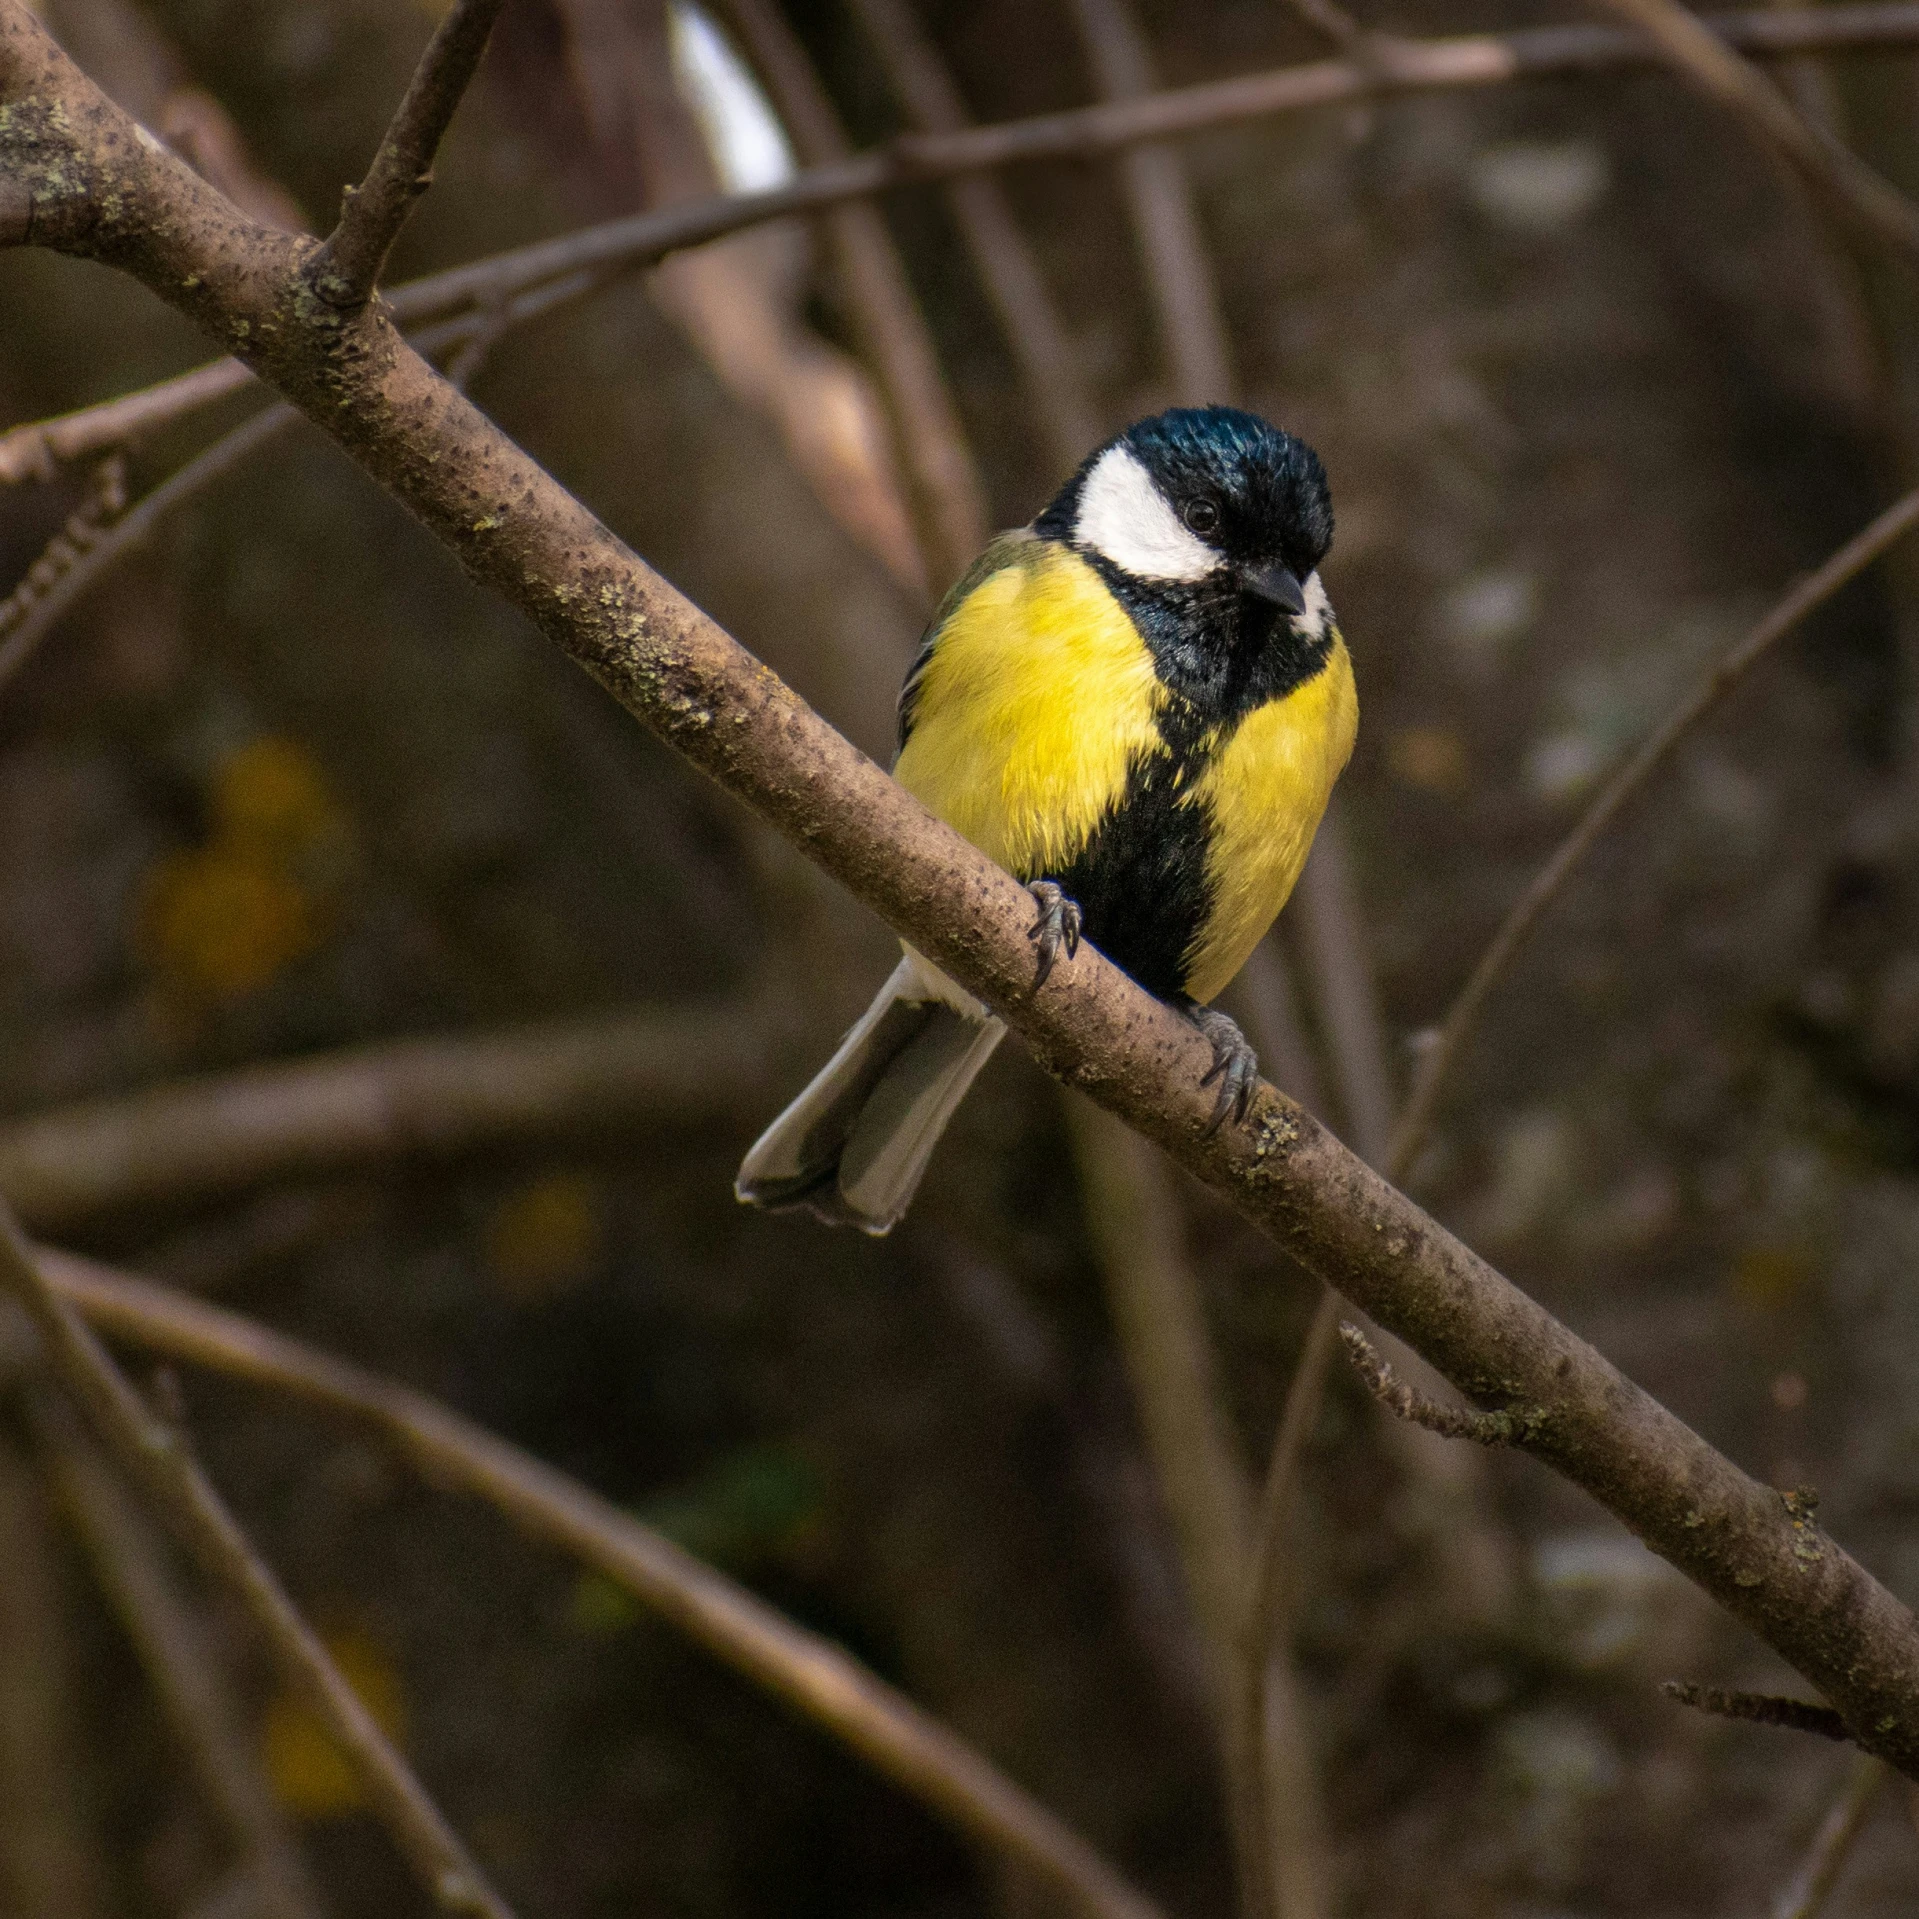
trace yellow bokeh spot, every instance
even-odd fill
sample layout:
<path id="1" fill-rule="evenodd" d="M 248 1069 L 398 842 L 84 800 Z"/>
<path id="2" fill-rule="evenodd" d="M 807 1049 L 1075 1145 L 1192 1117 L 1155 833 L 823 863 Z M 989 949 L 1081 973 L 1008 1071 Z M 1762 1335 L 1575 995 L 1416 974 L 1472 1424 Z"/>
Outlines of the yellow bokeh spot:
<path id="1" fill-rule="evenodd" d="M 600 1195 L 594 1180 L 582 1173 L 555 1173 L 523 1186 L 500 1202 L 487 1226 L 486 1247 L 489 1266 L 503 1289 L 512 1297 L 529 1301 L 567 1290 L 590 1276 L 602 1253 L 603 1227 Z"/>
<path id="2" fill-rule="evenodd" d="M 275 1795 L 287 1809 L 305 1820 L 332 1818 L 364 1807 L 368 1800 L 360 1775 L 319 1714 L 300 1696 L 283 1691 L 270 1702 L 263 1727 L 263 1761 Z M 398 1673 L 373 1641 L 362 1632 L 350 1630 L 326 1636 L 325 1643 L 342 1675 L 378 1725 L 397 1744 L 404 1738 L 405 1706 Z"/>
<path id="3" fill-rule="evenodd" d="M 212 807 L 216 840 L 271 850 L 290 862 L 325 850 L 343 834 L 346 822 L 314 757 L 295 742 L 268 736 L 237 750 L 222 763 L 214 781 Z"/>
<path id="4" fill-rule="evenodd" d="M 175 999 L 193 1003 L 234 1000 L 257 990 L 319 945 L 326 935 L 351 841 L 350 825 L 310 753 L 292 741 L 264 737 L 232 754 L 216 773 L 211 796 L 212 835 L 205 845 L 165 855 L 148 874 L 140 919 L 141 946 Z"/>
<path id="5" fill-rule="evenodd" d="M 1764 1310 L 1776 1310 L 1791 1304 L 1808 1287 L 1814 1276 L 1814 1263 L 1803 1251 L 1786 1245 L 1754 1246 L 1741 1253 L 1732 1276 L 1733 1291 L 1744 1304 Z"/>
<path id="6" fill-rule="evenodd" d="M 159 864 L 151 877 L 144 918 L 147 937 L 169 981 L 195 997 L 236 999 L 262 986 L 316 944 L 315 915 L 307 895 L 283 873 L 269 865 L 218 845 L 173 855 Z"/>

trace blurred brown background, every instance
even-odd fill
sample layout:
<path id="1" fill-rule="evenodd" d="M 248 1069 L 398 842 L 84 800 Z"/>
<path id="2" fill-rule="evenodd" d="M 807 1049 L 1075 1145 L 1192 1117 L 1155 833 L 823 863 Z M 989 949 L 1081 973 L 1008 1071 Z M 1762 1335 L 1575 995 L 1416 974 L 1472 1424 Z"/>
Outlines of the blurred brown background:
<path id="1" fill-rule="evenodd" d="M 944 1715 L 1181 1915 L 1227 1912 L 1231 1870 L 1198 1639 L 1114 1336 L 1059 1095 L 1011 1046 L 968 1101 L 906 1226 L 882 1243 L 738 1210 L 729 1187 L 740 1152 L 884 974 L 889 941 L 505 613 L 305 428 L 239 466 L 80 602 L 0 696 L 0 1108 L 13 1116 L 246 1062 L 633 1007 L 743 1021 L 749 1041 L 692 1106 L 575 1114 L 521 1141 L 45 1221 L 61 1242 L 199 1290 L 437 1394 L 664 1527 Z M 1673 81 L 1639 74 L 1417 99 L 1204 135 L 1182 146 L 1243 397 L 1322 452 L 1339 514 L 1327 580 L 1355 651 L 1364 718 L 1343 812 L 1395 1074 L 1595 781 L 1775 593 L 1852 533 L 1919 468 L 1910 283 L 1854 260 L 1771 162 Z M 1919 1588 L 1919 911 L 1910 557 L 1836 599 L 1713 720 L 1587 867 L 1498 998 L 1412 1190 L 1611 1357 L 1756 1474 L 1820 1488 L 1830 1527 L 1908 1598 Z M 1301 1686 L 1327 1807 L 1337 1911 L 1530 1918 L 1755 1912 L 1774 1896 L 1849 1762 L 1843 1749 L 1689 1716 L 1656 1694 L 1668 1676 L 1781 1688 L 1787 1675 L 1592 1507 L 1534 1466 L 1494 1457 L 1452 1508 L 1342 1375 L 1315 1434 L 1299 1549 Z M 528 1919 L 646 1914 L 862 1919 L 1020 1911 L 1022 1895 L 923 1809 L 600 1583 L 353 1439 L 257 1392 L 189 1376 L 185 1404 L 209 1467 Z M 474 397 L 652 562 L 873 753 L 963 509 L 902 451 L 836 242 L 794 225 L 625 281 L 500 341 L 474 376 Z M 41 1489 L 25 1423 L 5 1415 L 0 1437 L 0 1835 L 22 1917 L 220 1913 L 223 1845 L 126 1642 Z M 99 80 L 266 216 L 326 226 L 404 86 L 432 9 L 339 0 L 45 0 L 48 23 Z M 392 280 L 720 184 L 642 0 L 512 0 Z M 1020 167 L 1003 184 L 1060 313 L 1097 434 L 1178 392 L 1112 164 Z M 1060 455 L 937 190 L 884 203 L 994 525 L 1026 521 L 1064 476 Z M 183 322 L 104 269 L 0 256 L 0 415 L 11 424 L 109 397 L 205 357 Z M 1181 1230 L 1218 1338 L 1233 1430 L 1257 1473 L 1313 1299 L 1307 1281 L 1195 1189 L 1177 1188 Z M 241 1620 L 214 1608 L 219 1638 L 264 1726 L 269 1774 L 341 1916 L 426 1909 L 318 1733 L 289 1711 Z M 1005 120 L 1094 98 L 1087 51 L 1065 0 L 914 4 L 974 117 Z M 1192 0 L 1139 16 L 1169 83 L 1321 56 L 1323 43 L 1278 5 Z M 1894 178 L 1919 181 L 1910 59 L 1808 67 L 1792 83 Z M 867 26 L 837 0 L 794 0 L 784 11 L 855 145 L 907 124 Z M 1834 1911 L 1909 1911 L 1919 1842 L 1888 1794 L 1848 1868 Z M 85 470 L 0 493 L 0 583 L 18 579 L 85 493 Z M 1402 0 L 1370 23 L 1413 34 L 1537 24 L 1569 10 Z M 57 1894 L 19 1867 L 29 1798 L 93 1864 Z M 200 420 L 133 451 L 138 491 L 205 440 Z M 1494 1543 L 1491 1590 L 1444 1575 L 1462 1525 Z M 1314 1038 L 1322 1017 L 1303 954 L 1281 943 Z"/>

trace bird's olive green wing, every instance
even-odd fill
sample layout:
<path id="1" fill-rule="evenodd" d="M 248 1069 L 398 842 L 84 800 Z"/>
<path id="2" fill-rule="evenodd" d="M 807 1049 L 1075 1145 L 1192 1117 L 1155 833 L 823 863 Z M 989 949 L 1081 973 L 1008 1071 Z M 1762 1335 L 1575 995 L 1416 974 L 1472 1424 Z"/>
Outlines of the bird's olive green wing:
<path id="1" fill-rule="evenodd" d="M 912 729 L 915 703 L 923 673 L 941 635 L 956 611 L 982 584 L 1011 566 L 1021 564 L 1038 539 L 1029 527 L 1000 534 L 987 545 L 959 581 L 945 595 L 923 635 L 899 696 L 896 750 L 903 749 Z"/>

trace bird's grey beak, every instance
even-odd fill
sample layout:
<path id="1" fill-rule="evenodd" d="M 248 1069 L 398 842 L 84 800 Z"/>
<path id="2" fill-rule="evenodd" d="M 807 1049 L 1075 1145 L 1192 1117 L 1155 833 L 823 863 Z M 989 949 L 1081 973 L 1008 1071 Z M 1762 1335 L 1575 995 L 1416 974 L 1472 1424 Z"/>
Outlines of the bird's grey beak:
<path id="1" fill-rule="evenodd" d="M 1302 586 L 1293 572 L 1282 564 L 1274 564 L 1244 567 L 1240 571 L 1240 581 L 1245 590 L 1278 606 L 1294 616 L 1303 614 L 1307 607 Z"/>

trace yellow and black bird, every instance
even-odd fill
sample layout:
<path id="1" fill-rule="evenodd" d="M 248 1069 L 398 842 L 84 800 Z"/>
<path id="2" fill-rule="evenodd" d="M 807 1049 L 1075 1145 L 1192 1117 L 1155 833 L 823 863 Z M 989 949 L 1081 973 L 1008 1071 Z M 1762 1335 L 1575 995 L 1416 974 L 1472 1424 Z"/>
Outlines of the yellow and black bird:
<path id="1" fill-rule="evenodd" d="M 1146 989 L 1185 1011 L 1213 1043 L 1219 1094 L 1214 1124 L 1244 1113 L 1258 1070 L 1252 1051 L 1230 1018 L 1210 1007 L 1288 900 L 1355 735 L 1358 708 L 1349 657 L 1317 573 L 1334 528 L 1321 461 L 1301 440 L 1242 410 L 1176 409 L 1137 423 L 1094 452 L 1030 527 L 996 538 L 940 606 L 901 693 L 896 777 L 931 810 L 1028 886 L 1038 902 L 1036 986 L 1083 934 Z M 735 1183 L 740 1199 L 886 1233 L 905 1212 L 944 1125 L 1005 1031 L 1002 1022 L 912 949 L 818 1076 L 750 1149 Z"/>

